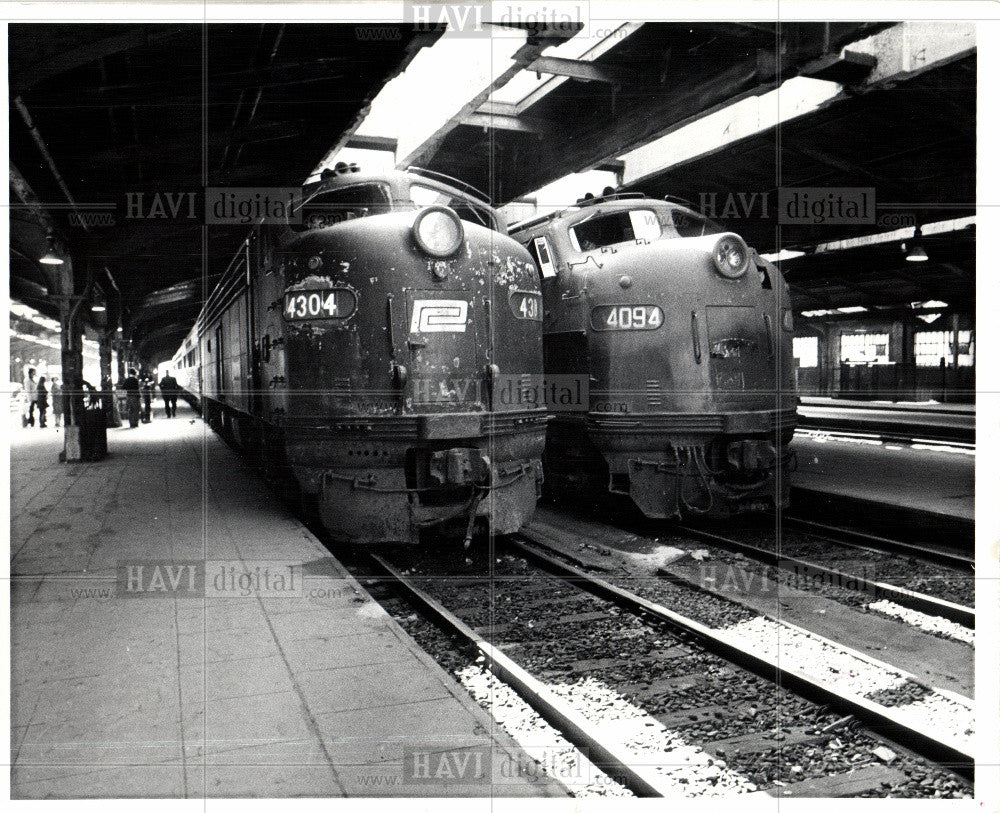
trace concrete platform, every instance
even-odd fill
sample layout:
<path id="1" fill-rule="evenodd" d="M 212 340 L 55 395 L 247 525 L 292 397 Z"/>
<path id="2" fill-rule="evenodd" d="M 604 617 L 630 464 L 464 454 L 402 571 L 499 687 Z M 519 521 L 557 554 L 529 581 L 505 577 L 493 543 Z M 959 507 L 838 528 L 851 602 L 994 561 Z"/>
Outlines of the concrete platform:
<path id="1" fill-rule="evenodd" d="M 885 438 L 921 438 L 974 444 L 976 439 L 976 410 L 975 405 L 877 401 L 866 401 L 813 397 L 801 397 L 798 409 L 800 427 L 870 433 Z"/>
<path id="2" fill-rule="evenodd" d="M 801 405 L 811 407 L 832 407 L 842 409 L 887 409 L 905 411 L 965 415 L 975 415 L 976 406 L 972 404 L 958 403 L 943 403 L 932 401 L 907 401 L 865 400 L 816 396 L 800 396 Z"/>
<path id="3" fill-rule="evenodd" d="M 59 465 L 60 433 L 16 428 L 12 442 L 12 698 L 11 789 L 13 798 L 146 797 L 447 796 L 562 796 L 562 786 L 510 767 L 534 764 L 445 671 L 432 661 L 295 518 L 289 515 L 233 452 L 182 405 L 178 418 L 109 431 L 110 458 L 98 463 Z"/>
<path id="4" fill-rule="evenodd" d="M 826 439 L 797 435 L 790 446 L 797 454 L 798 468 L 791 476 L 792 486 L 804 489 L 970 521 L 974 520 L 975 455 L 965 450 L 902 445 L 888 442 L 830 438 Z"/>

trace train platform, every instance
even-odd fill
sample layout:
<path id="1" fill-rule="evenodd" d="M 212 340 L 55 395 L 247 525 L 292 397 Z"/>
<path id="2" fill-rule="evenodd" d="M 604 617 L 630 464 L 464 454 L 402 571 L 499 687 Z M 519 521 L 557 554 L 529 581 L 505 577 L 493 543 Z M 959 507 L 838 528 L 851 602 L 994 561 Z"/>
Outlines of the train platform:
<path id="1" fill-rule="evenodd" d="M 565 796 L 564 788 L 530 768 L 535 762 L 503 733 L 459 685 L 418 646 L 302 524 L 289 514 L 232 450 L 182 404 L 175 419 L 158 418 L 141 427 L 109 430 L 109 457 L 97 463 L 57 464 L 62 437 L 56 430 L 16 429 L 12 439 L 11 654 L 12 798 L 161 797 Z"/>
<path id="2" fill-rule="evenodd" d="M 881 400 L 866 400 L 817 396 L 800 396 L 800 401 L 803 406 L 812 407 L 832 407 L 846 409 L 858 408 L 865 409 L 895 409 L 915 412 L 965 414 L 975 414 L 976 408 L 974 404 L 958 403 L 945 403 L 934 401 L 903 401 Z"/>
<path id="3" fill-rule="evenodd" d="M 888 506 L 934 518 L 970 523 L 974 520 L 975 474 L 975 456 L 972 450 L 931 444 L 901 444 L 881 440 L 830 436 L 798 432 L 790 445 L 797 457 L 797 469 L 790 475 L 793 489 L 817 495 L 827 495 L 880 506 Z"/>
<path id="4" fill-rule="evenodd" d="M 801 397 L 798 409 L 800 427 L 862 433 L 869 433 L 887 440 L 936 440 L 974 445 L 976 437 L 976 407 L 970 404 L 948 404 L 932 402 L 906 402 L 870 401 L 807 396 Z"/>

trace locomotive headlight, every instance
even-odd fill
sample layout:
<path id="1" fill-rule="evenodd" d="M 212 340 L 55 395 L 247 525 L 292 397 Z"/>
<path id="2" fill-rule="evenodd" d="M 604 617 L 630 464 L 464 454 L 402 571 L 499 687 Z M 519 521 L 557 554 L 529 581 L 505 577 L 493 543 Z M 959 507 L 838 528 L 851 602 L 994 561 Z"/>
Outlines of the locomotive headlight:
<path id="1" fill-rule="evenodd" d="M 721 237 L 715 246 L 713 258 L 718 271 L 724 276 L 731 279 L 739 278 L 745 272 L 748 263 L 749 253 L 746 245 L 740 237 L 732 234 L 728 234 Z"/>
<path id="2" fill-rule="evenodd" d="M 458 215 L 452 209 L 442 206 L 430 206 L 420 211 L 414 220 L 413 229 L 414 238 L 421 249 L 432 256 L 441 258 L 451 256 L 457 252 L 464 237 L 464 231 Z"/>

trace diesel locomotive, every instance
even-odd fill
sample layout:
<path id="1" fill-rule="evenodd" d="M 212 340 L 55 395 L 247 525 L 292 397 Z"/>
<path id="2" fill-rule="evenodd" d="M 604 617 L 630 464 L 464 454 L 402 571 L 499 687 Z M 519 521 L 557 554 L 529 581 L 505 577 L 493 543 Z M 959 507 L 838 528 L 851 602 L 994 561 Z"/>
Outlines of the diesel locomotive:
<path id="1" fill-rule="evenodd" d="M 495 533 L 513 533 L 531 517 L 540 490 L 546 422 L 545 405 L 498 397 L 505 381 L 542 376 L 541 276 L 526 250 L 507 235 L 503 217 L 471 188 L 421 169 L 365 175 L 354 165 L 340 165 L 303 189 L 301 203 L 285 222 L 254 227 L 172 361 L 181 384 L 197 394 L 206 422 L 243 448 L 260 450 L 269 466 L 289 468 L 303 492 L 316 497 L 322 523 L 337 537 L 350 543 L 418 542 L 421 529 L 450 522 L 470 538 L 477 517 L 488 518 Z"/>
<path id="2" fill-rule="evenodd" d="M 582 379 L 589 389 L 587 397 L 553 413 L 544 457 L 548 484 L 577 493 L 596 488 L 627 496 L 649 517 L 662 518 L 699 514 L 722 516 L 788 504 L 789 445 L 797 417 L 792 348 L 792 313 L 788 289 L 778 269 L 749 248 L 738 235 L 725 230 L 679 202 L 625 193 L 580 200 L 576 206 L 514 225 L 510 234 L 530 250 L 543 278 L 545 375 L 562 382 Z"/>

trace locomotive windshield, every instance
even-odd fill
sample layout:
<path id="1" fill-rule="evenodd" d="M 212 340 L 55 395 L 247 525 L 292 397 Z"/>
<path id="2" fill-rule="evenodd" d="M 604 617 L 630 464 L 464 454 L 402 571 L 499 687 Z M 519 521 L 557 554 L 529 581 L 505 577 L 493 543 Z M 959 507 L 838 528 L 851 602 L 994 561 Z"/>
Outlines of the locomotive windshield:
<path id="1" fill-rule="evenodd" d="M 391 198 L 388 188 L 384 185 L 372 183 L 365 183 L 331 190 L 317 195 L 303 204 L 301 224 L 292 225 L 293 230 L 300 231 L 322 228 L 346 221 L 389 212 L 391 208 Z"/>
<path id="2" fill-rule="evenodd" d="M 575 248 L 580 251 L 590 251 L 611 245 L 639 240 L 650 241 L 663 238 L 694 237 L 710 234 L 721 233 L 722 229 L 710 220 L 684 208 L 660 205 L 655 208 L 637 208 L 596 215 L 571 227 L 569 233 Z"/>
<path id="3" fill-rule="evenodd" d="M 483 226 L 498 232 L 499 227 L 493 214 L 487 207 L 476 204 L 466 197 L 449 193 L 449 192 L 421 184 L 413 183 L 410 187 L 410 197 L 413 203 L 419 206 L 442 205 L 450 208 L 456 212 L 461 220 Z"/>
<path id="4" fill-rule="evenodd" d="M 669 237 L 698 237 L 706 235 L 724 233 L 724 228 L 705 217 L 685 208 L 674 206 L 661 208 L 658 213 L 664 234 Z"/>

